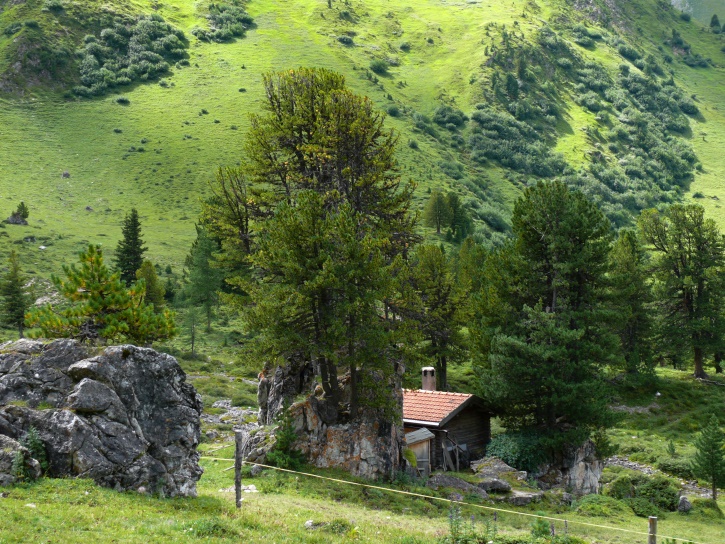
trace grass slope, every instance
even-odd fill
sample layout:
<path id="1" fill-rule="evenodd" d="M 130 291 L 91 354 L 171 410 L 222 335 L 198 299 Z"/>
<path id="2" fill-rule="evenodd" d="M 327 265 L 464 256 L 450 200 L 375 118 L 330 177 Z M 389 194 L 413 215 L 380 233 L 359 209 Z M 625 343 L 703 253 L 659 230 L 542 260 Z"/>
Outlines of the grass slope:
<path id="1" fill-rule="evenodd" d="M 402 133 L 399 153 L 402 176 L 418 181 L 417 201 L 422 205 L 429 187 L 455 188 L 471 201 L 481 198 L 440 169 L 441 161 L 462 162 L 465 175 L 479 178 L 492 203 L 508 208 L 521 191 L 522 181 L 494 164 L 483 167 L 471 163 L 466 153 L 452 149 L 447 136 L 435 139 L 414 128 L 413 112 L 429 115 L 443 102 L 469 113 L 481 97 L 490 73 L 483 44 L 488 22 L 515 28 L 530 39 L 545 20 L 581 20 L 581 14 L 558 0 L 528 4 L 522 0 L 502 4 L 491 0 L 461 4 L 430 0 L 389 3 L 377 0 L 333 4 L 332 11 L 320 0 L 278 3 L 267 0 L 252 0 L 246 8 L 257 24 L 244 38 L 223 44 L 199 42 L 189 34 L 193 27 L 204 24 L 205 4 L 178 0 L 157 6 L 143 0 L 122 6 L 109 3 L 105 9 L 126 14 L 157 12 L 186 33 L 190 41 L 188 67 L 174 67 L 162 86 L 155 82 L 134 85 L 124 91 L 131 104 L 118 105 L 116 93 L 93 99 L 67 100 L 54 90 L 66 79 L 51 77 L 52 86 L 28 86 L 23 94 L 4 94 L 0 101 L 0 213 L 8 216 L 21 199 L 31 206 L 30 226 L 0 228 L 0 255 L 19 248 L 28 271 L 46 275 L 89 242 L 115 247 L 123 216 L 132 205 L 139 208 L 152 260 L 179 266 L 195 232 L 193 225 L 207 180 L 218 165 L 237 163 L 249 113 L 261 109 L 261 73 L 303 65 L 324 66 L 344 73 L 354 91 L 370 96 L 382 110 L 396 105 L 404 115 L 388 118 L 388 125 Z M 725 137 L 724 100 L 721 37 L 702 32 L 698 24 L 683 22 L 674 12 L 658 13 L 653 0 L 623 2 L 623 12 L 636 28 L 634 39 L 647 50 L 655 51 L 670 28 L 677 28 L 697 52 L 714 59 L 716 67 L 695 70 L 675 61 L 675 79 L 688 93 L 697 95 L 702 116 L 692 122 L 691 142 L 704 166 L 690 190 L 711 198 L 701 199 L 711 215 L 722 222 L 717 198 L 724 196 L 721 150 Z M 584 131 L 595 123 L 594 115 L 567 96 L 555 146 L 573 166 L 583 165 L 594 144 Z M 77 2 L 58 15 L 44 10 L 38 1 L 18 5 L 5 2 L 0 27 L 13 21 L 38 20 L 41 32 L 59 25 L 73 29 L 69 35 L 79 42 L 82 33 L 98 31 L 93 19 L 81 29 L 70 24 Z M 580 54 L 615 71 L 621 59 L 607 46 L 578 50 Z M 25 28 L 18 34 L 0 37 L 0 70 L 8 70 L 13 44 L 32 29 Z M 385 58 L 396 64 L 374 82 L 367 68 L 371 60 Z M 354 46 L 344 46 L 336 38 L 353 34 Z M 411 45 L 408 53 L 399 49 L 403 41 Z M 412 139 L 419 145 L 417 151 L 406 145 Z M 60 45 L 72 51 L 70 38 Z"/>

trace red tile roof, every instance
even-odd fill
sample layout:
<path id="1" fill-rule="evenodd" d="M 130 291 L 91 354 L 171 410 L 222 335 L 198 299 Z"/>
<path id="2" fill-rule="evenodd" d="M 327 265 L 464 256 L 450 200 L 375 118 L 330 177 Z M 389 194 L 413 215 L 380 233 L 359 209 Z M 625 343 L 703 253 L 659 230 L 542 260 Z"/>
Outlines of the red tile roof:
<path id="1" fill-rule="evenodd" d="M 473 397 L 471 394 L 467 394 L 437 391 L 417 390 L 403 390 L 403 419 L 406 420 L 439 424 L 451 414 Z"/>

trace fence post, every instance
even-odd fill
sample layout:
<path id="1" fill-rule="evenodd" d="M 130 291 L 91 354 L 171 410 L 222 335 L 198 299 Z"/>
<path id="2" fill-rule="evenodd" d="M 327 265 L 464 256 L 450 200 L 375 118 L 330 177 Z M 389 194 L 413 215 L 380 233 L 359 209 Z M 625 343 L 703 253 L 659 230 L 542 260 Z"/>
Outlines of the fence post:
<path id="1" fill-rule="evenodd" d="M 550 523 L 550 534 L 552 537 L 556 536 L 555 529 L 555 525 L 553 521 L 551 522 Z"/>
<path id="2" fill-rule="evenodd" d="M 656 544 L 657 524 L 657 517 L 653 516 L 650 516 L 649 519 L 648 542 L 648 544 Z"/>
<path id="3" fill-rule="evenodd" d="M 242 463 L 242 453 L 240 443 L 239 434 L 235 434 L 235 460 L 234 464 L 235 472 L 235 494 L 236 508 L 241 508 L 242 501 L 241 492 L 241 483 L 242 477 L 241 473 Z"/>

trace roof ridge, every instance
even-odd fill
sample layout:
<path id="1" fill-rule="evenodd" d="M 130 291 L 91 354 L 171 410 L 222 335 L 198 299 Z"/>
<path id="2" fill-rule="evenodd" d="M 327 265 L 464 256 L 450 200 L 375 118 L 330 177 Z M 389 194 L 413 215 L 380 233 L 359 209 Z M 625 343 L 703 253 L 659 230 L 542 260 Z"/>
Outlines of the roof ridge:
<path id="1" fill-rule="evenodd" d="M 434 394 L 444 395 L 467 396 L 473 396 L 473 393 L 464 393 L 445 391 L 434 391 L 419 389 L 403 389 L 403 392 L 419 393 Z"/>

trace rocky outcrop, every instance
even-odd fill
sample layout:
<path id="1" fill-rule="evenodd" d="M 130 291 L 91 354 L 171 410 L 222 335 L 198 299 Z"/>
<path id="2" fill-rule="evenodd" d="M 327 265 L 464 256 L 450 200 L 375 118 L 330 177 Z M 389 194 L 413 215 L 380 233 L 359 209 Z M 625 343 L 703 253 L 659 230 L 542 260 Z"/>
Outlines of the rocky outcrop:
<path id="1" fill-rule="evenodd" d="M 456 489 L 467 494 L 474 494 L 484 499 L 488 499 L 488 495 L 485 490 L 459 478 L 443 474 L 435 474 L 426 482 L 426 486 L 437 491 L 440 488 L 449 488 Z"/>
<path id="2" fill-rule="evenodd" d="M 18 472 L 32 479 L 40 478 L 41 472 L 40 463 L 31 457 L 30 452 L 18 442 L 4 435 L 0 435 L 0 487 L 10 485 L 16 482 L 18 477 Z"/>
<path id="3" fill-rule="evenodd" d="M 17 213 L 12 213 L 9 218 L 5 220 L 5 224 L 6 223 L 14 225 L 28 225 L 28 224 L 27 220 Z"/>
<path id="4" fill-rule="evenodd" d="M 577 448 L 570 448 L 558 456 L 554 462 L 542 465 L 534 476 L 543 488 L 561 487 L 566 488 L 576 495 L 581 495 L 597 493 L 599 489 L 599 480 L 602 474 L 604 463 L 596 456 L 596 445 L 589 440 Z"/>
<path id="5" fill-rule="evenodd" d="M 200 434 L 201 399 L 173 357 L 152 350 L 128 345 L 108 347 L 95 357 L 87 347 L 71 340 L 58 340 L 48 344 L 25 340 L 0 346 L 0 434 L 17 441 L 31 428 L 36 428 L 45 446 L 48 459 L 48 475 L 58 477 L 76 476 L 94 479 L 98 484 L 120 490 L 140 488 L 167 496 L 196 496 L 196 483 L 202 474 L 197 450 Z"/>
<path id="6" fill-rule="evenodd" d="M 315 466 L 322 468 L 341 468 L 356 476 L 368 478 L 391 478 L 400 467 L 403 436 L 402 428 L 392 423 L 389 419 L 363 416 L 353 422 L 345 424 L 326 425 L 324 416 L 325 404 L 315 397 L 311 397 L 289 408 L 299 438 L 295 445 L 308 459 Z"/>
<path id="7" fill-rule="evenodd" d="M 263 371 L 258 386 L 258 399 L 260 407 L 258 425 L 244 425 L 236 430 L 236 440 L 245 461 L 264 464 L 268 452 L 275 446 L 274 425 L 278 420 L 278 416 L 293 399 L 301 394 L 307 394 L 305 400 L 292 404 L 288 409 L 298 438 L 293 447 L 302 452 L 312 465 L 322 468 L 340 468 L 354 475 L 367 478 L 391 478 L 400 467 L 403 438 L 403 428 L 392 421 L 402 419 L 402 393 L 400 381 L 403 370 L 402 365 L 397 365 L 398 372 L 390 379 L 389 387 L 397 414 L 380 415 L 377 410 L 361 409 L 354 421 L 344 422 L 349 419 L 350 387 L 350 374 L 339 378 L 340 400 L 337 406 L 332 406 L 324 397 L 321 386 L 315 387 L 314 374 L 310 364 L 289 363 L 286 367 L 277 367 L 271 379 Z"/>

